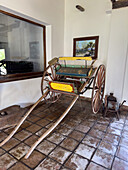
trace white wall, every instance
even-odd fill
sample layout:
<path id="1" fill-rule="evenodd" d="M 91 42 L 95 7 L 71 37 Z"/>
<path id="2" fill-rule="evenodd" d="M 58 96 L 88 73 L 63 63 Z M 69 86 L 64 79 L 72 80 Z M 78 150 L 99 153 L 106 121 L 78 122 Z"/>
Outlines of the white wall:
<path id="1" fill-rule="evenodd" d="M 107 59 L 108 42 L 109 36 L 109 31 L 111 15 L 107 14 L 106 11 L 111 10 L 111 4 L 110 0 L 69 0 L 65 0 L 65 42 L 64 46 L 65 52 L 65 56 L 72 56 L 73 54 L 73 38 L 84 37 L 95 36 L 99 36 L 99 42 L 98 57 L 106 63 Z M 78 4 L 85 8 L 85 11 L 83 12 L 78 11 L 75 7 Z"/>
<path id="2" fill-rule="evenodd" d="M 110 0 L 65 0 L 65 28 L 64 47 L 64 52 L 65 56 L 73 56 L 73 38 L 84 37 L 95 36 L 99 36 L 98 58 L 99 59 L 106 65 L 107 61 L 109 36 L 110 30 L 111 15 L 112 14 L 108 14 L 109 11 L 111 13 L 112 5 Z M 85 12 L 80 12 L 80 11 L 76 9 L 76 5 L 80 5 L 85 8 Z M 85 93 L 85 96 L 90 97 L 91 97 L 91 90 Z"/>
<path id="3" fill-rule="evenodd" d="M 49 60 L 51 57 L 63 55 L 64 53 L 64 0 L 53 0 L 55 1 L 47 0 L 21 0 L 23 1 L 17 0 L 0 0 L 0 5 L 1 5 L 10 9 L 28 16 L 36 19 L 40 21 L 48 24 L 47 29 L 47 44 L 46 42 L 47 48 L 47 59 Z M 23 103 L 32 103 L 36 101 L 40 96 L 41 94 L 40 89 L 40 85 L 41 79 L 39 78 L 34 78 L 36 79 L 31 79 L 6 83 L 0 84 L 0 110 L 7 107 L 11 105 Z"/>
<path id="4" fill-rule="evenodd" d="M 109 45 L 108 54 L 107 73 L 107 80 L 106 87 L 107 87 L 106 91 L 107 93 L 112 92 L 114 92 L 114 95 L 118 98 L 119 102 L 120 102 L 125 99 L 127 100 L 127 106 L 128 104 L 128 89 L 127 91 L 128 85 L 128 63 L 127 59 L 128 55 L 128 7 L 124 8 L 122 8 L 113 10 L 112 13 L 111 27 Z"/>

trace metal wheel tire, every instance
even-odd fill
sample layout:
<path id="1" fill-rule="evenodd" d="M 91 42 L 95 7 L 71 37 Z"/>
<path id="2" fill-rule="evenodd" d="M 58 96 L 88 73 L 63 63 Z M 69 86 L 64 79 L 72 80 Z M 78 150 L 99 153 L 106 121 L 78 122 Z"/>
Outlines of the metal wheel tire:
<path id="1" fill-rule="evenodd" d="M 55 67 L 54 65 L 52 66 L 48 66 L 44 72 L 41 82 L 41 89 L 42 95 L 47 91 L 45 90 L 49 89 L 49 81 L 54 81 L 58 79 L 58 77 L 55 72 Z M 47 103 L 54 103 L 60 98 L 61 94 L 60 93 L 52 92 L 54 91 L 49 91 L 48 95 L 45 97 L 46 104 Z"/>
<path id="2" fill-rule="evenodd" d="M 92 98 L 92 109 L 93 113 L 94 113 L 96 114 L 99 110 L 102 104 L 103 100 L 104 93 L 105 83 L 105 67 L 104 65 L 100 65 L 97 70 L 95 76 L 93 83 Z"/>

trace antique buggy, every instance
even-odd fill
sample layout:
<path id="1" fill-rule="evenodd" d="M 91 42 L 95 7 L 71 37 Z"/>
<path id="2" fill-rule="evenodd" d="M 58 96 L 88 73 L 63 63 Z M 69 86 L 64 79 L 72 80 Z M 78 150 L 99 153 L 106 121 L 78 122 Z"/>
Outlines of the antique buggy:
<path id="1" fill-rule="evenodd" d="M 105 81 L 105 67 L 102 63 L 98 68 L 94 66 L 94 62 L 91 57 L 58 57 L 60 58 L 55 58 L 48 62 L 49 65 L 44 72 L 41 83 L 41 89 L 42 95 L 40 99 L 33 105 L 20 121 L 15 128 L 10 134 L 4 141 L 0 143 L 0 147 L 3 145 L 14 135 L 21 125 L 32 111 L 42 100 L 43 99 L 48 103 L 53 103 L 57 101 L 60 97 L 62 93 L 75 96 L 71 103 L 65 111 L 55 123 L 37 140 L 32 146 L 28 152 L 25 157 L 27 159 L 39 143 L 50 133 L 54 130 L 56 126 L 60 123 L 70 110 L 73 106 L 81 94 L 84 94 L 87 90 L 92 89 L 92 109 L 93 113 L 97 113 L 99 110 L 101 106 L 104 93 Z M 78 65 L 70 64 L 71 63 L 72 63 L 79 60 L 84 60 L 84 65 L 82 64 Z M 68 65 L 66 61 L 71 61 Z M 91 61 L 90 65 L 87 63 Z"/>

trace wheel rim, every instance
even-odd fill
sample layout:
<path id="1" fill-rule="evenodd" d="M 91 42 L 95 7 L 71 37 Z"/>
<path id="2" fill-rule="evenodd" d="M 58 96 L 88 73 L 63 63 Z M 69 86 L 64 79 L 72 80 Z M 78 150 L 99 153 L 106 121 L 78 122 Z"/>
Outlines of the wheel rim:
<path id="1" fill-rule="evenodd" d="M 97 70 L 94 80 L 93 84 L 92 97 L 92 107 L 93 113 L 94 113 L 96 114 L 99 110 L 101 106 L 103 97 L 104 96 L 105 80 L 105 67 L 104 65 L 100 65 L 98 69 Z"/>
<path id="2" fill-rule="evenodd" d="M 55 66 L 48 66 L 45 71 L 42 78 L 41 84 L 41 88 L 42 96 L 47 90 L 48 88 L 49 90 L 49 81 L 53 81 L 58 80 L 58 77 L 55 72 Z M 52 92 L 54 91 L 49 91 L 49 92 L 45 98 L 45 101 L 48 103 L 54 103 L 60 98 L 61 94 L 60 93 Z"/>

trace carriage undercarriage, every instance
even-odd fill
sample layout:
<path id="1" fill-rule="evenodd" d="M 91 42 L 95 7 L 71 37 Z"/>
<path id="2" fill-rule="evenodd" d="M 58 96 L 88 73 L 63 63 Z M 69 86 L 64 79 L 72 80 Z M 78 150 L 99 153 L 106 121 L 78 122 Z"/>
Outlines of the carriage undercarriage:
<path id="1" fill-rule="evenodd" d="M 102 63 L 97 69 L 93 67 L 94 61 L 89 67 L 87 64 L 84 66 L 74 66 L 66 65 L 66 63 L 63 65 L 59 63 L 59 60 L 83 60 L 87 61 L 88 60 L 92 60 L 91 57 L 60 57 L 59 59 L 57 58 L 52 59 L 49 63 L 49 65 L 44 72 L 41 83 L 41 89 L 42 95 L 40 99 L 34 104 L 20 121 L 15 128 L 10 134 L 4 141 L 0 143 L 0 147 L 4 145 L 16 132 L 37 105 L 44 99 L 46 103 L 55 103 L 61 96 L 61 94 L 73 95 L 75 97 L 74 98 L 68 107 L 65 111 L 53 125 L 35 142 L 32 146 L 28 152 L 25 157 L 27 159 L 39 143 L 53 131 L 60 122 L 61 122 L 71 109 L 79 97 L 83 94 L 88 90 L 92 90 L 92 112 L 96 114 L 99 110 L 102 104 L 103 97 L 104 93 L 105 81 L 105 67 Z"/>

